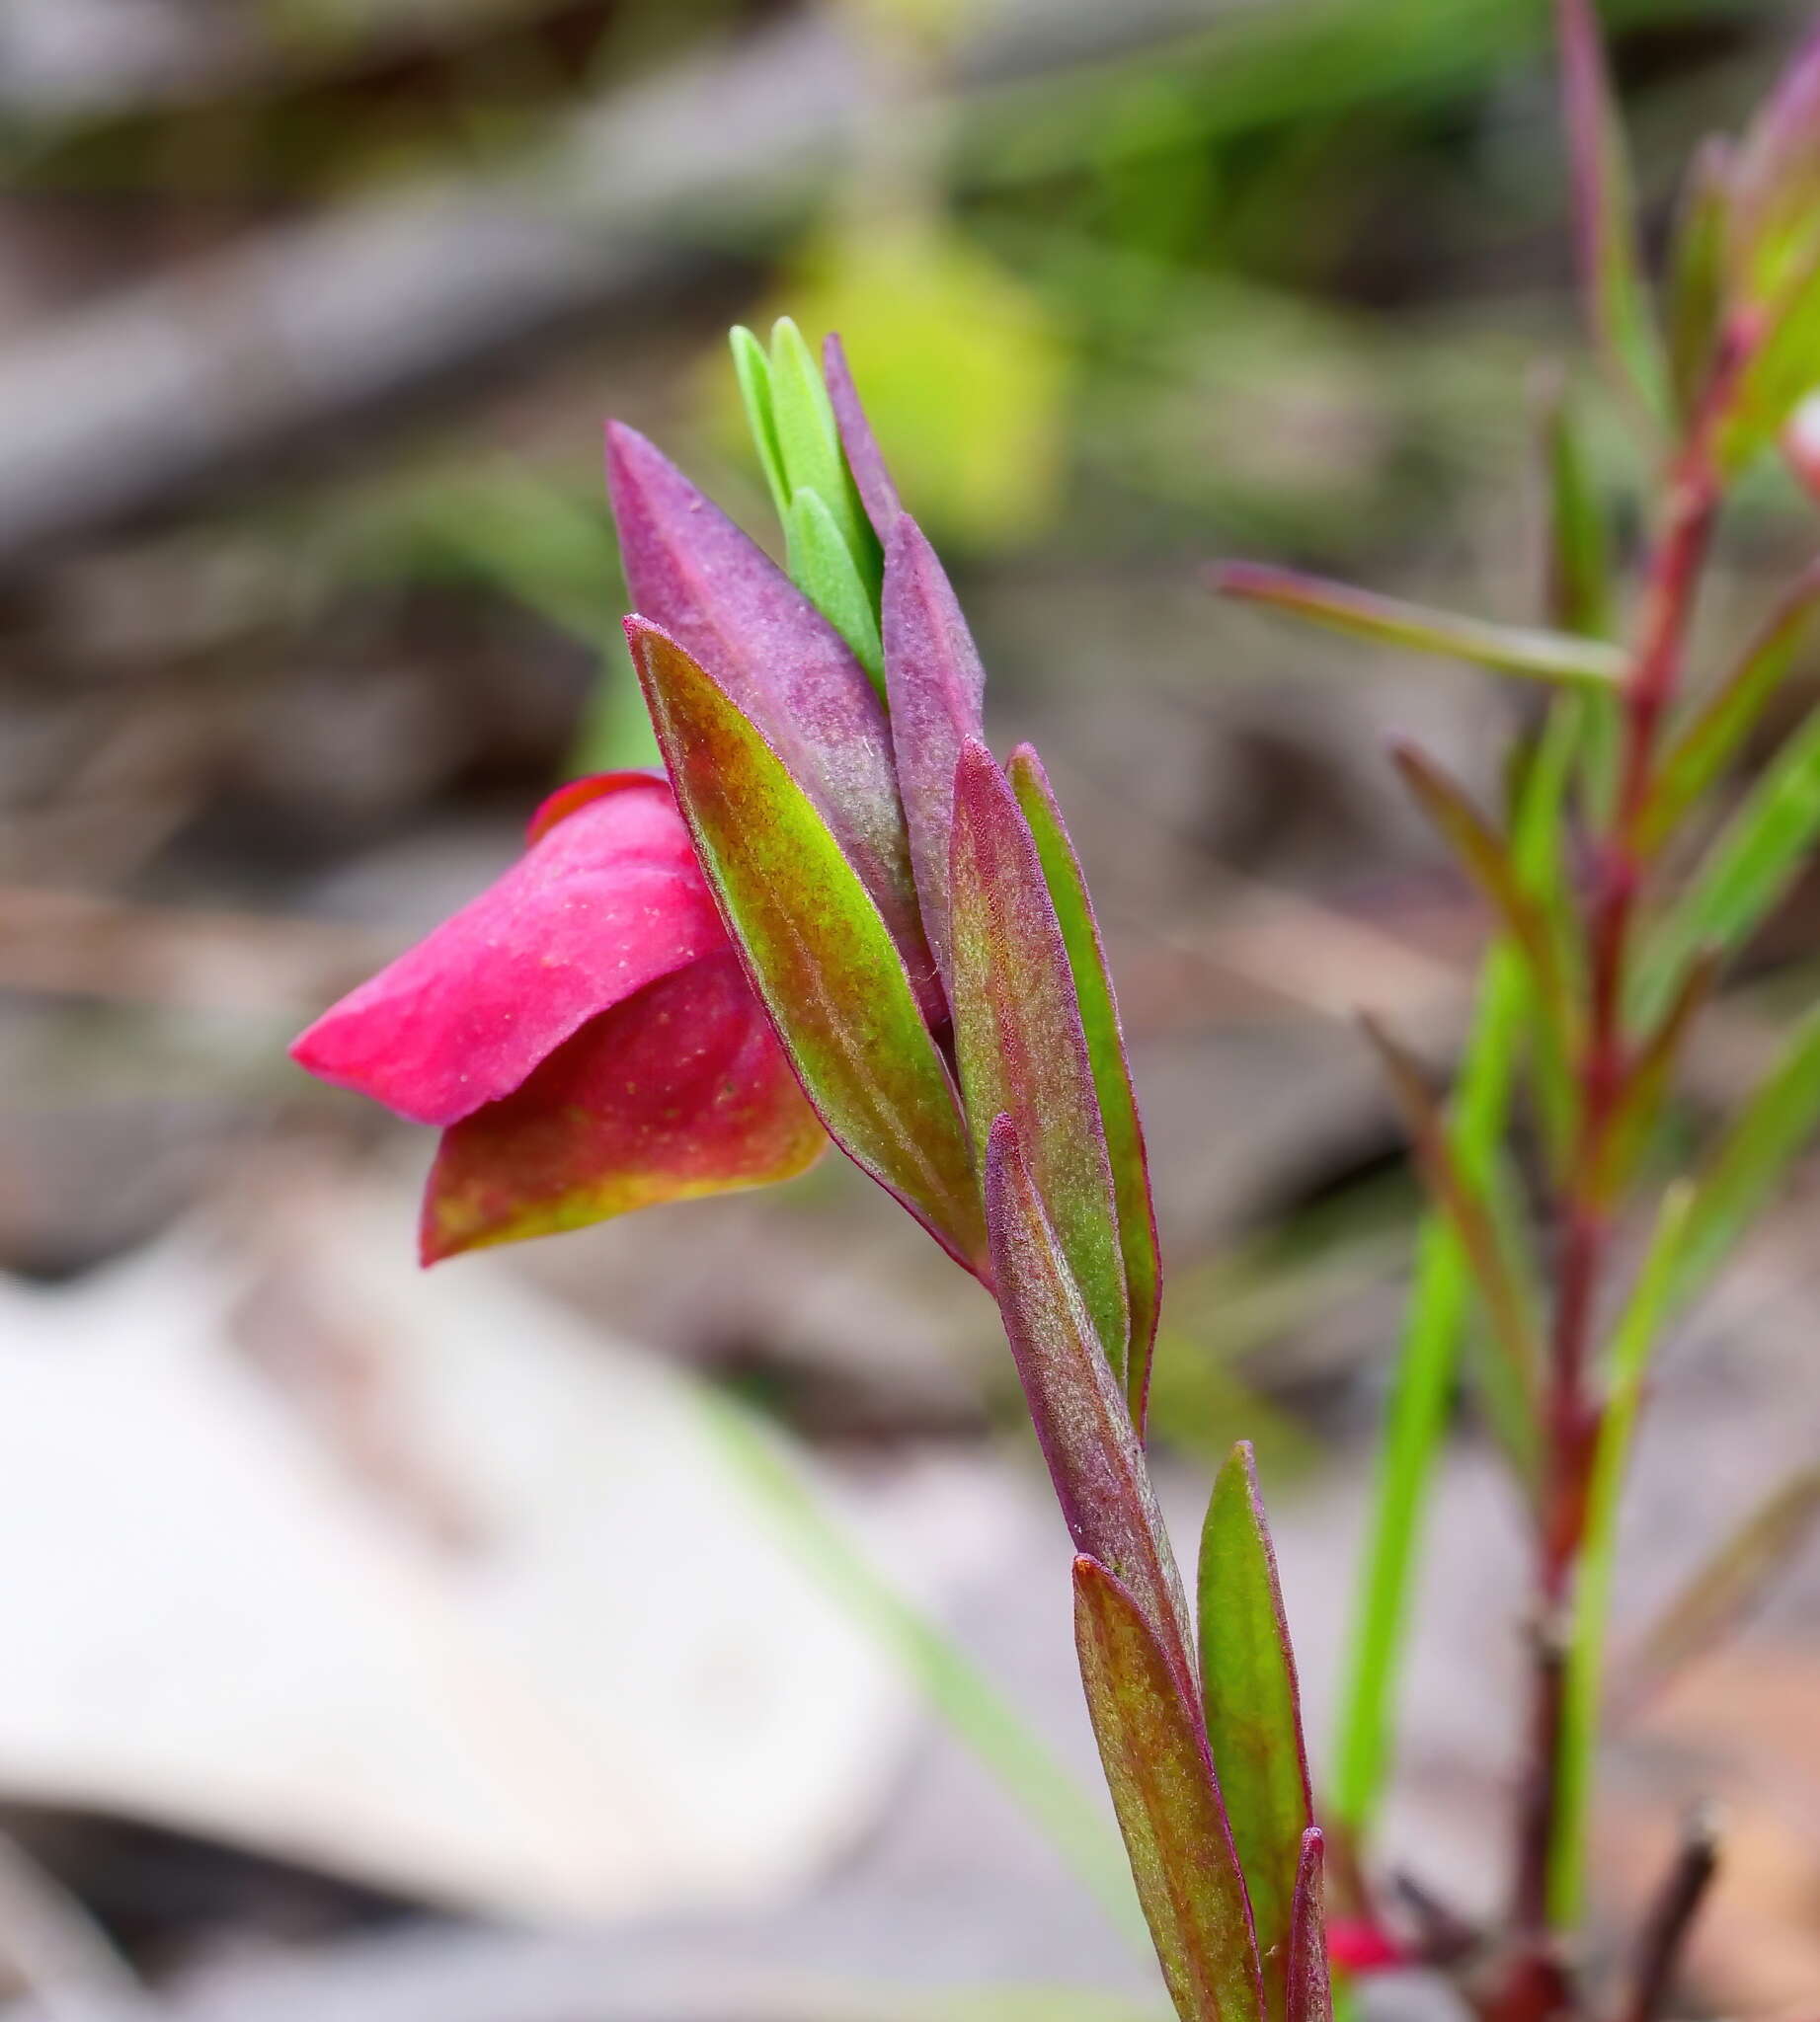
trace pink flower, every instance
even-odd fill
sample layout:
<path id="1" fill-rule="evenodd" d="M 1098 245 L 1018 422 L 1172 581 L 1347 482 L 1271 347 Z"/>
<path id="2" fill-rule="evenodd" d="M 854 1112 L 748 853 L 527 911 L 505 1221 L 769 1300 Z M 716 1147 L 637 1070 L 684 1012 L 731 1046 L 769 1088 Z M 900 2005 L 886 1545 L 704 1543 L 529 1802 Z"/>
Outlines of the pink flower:
<path id="1" fill-rule="evenodd" d="M 652 774 L 619 772 L 574 783 L 548 799 L 531 823 L 526 854 L 485 893 L 319 1019 L 294 1044 L 291 1054 L 309 1071 L 444 1131 L 424 1201 L 420 1253 L 427 1264 L 470 1248 L 585 1225 L 640 1206 L 787 1178 L 809 1166 L 828 1142 L 747 980 L 699 867 L 668 783 Z"/>

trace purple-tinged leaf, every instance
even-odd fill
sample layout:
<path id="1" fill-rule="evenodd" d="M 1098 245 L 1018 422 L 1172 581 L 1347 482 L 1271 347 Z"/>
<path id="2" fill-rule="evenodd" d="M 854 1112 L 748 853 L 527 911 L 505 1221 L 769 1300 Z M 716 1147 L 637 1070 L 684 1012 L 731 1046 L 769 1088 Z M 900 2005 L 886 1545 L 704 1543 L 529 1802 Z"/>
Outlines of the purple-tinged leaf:
<path id="1" fill-rule="evenodd" d="M 1750 1617 L 1774 1584 L 1820 1531 L 1820 1465 L 1807 1466 L 1780 1484 L 1718 1547 L 1628 1650 L 1613 1688 L 1613 1697 L 1628 1712 L 1669 1682 L 1684 1668 L 1713 1649 Z"/>
<path id="2" fill-rule="evenodd" d="M 1794 666 L 1820 613 L 1820 566 L 1817 562 L 1797 578 L 1732 670 L 1697 707 L 1662 755 L 1651 792 L 1636 820 L 1635 839 L 1642 850 L 1654 852 L 1673 832 L 1747 739 Z"/>
<path id="3" fill-rule="evenodd" d="M 1820 244 L 1820 28 L 1815 28 L 1751 124 L 1736 156 L 1729 215 L 1728 253 L 1733 286 L 1747 301 L 1766 306 L 1778 304 L 1810 267 Z"/>
<path id="4" fill-rule="evenodd" d="M 978 1164 L 984 1169 L 989 1138 L 999 1116 L 1011 1116 L 1033 1180 L 1109 1369 L 1123 1385 L 1129 1362 L 1129 1312 L 1111 1168 L 1068 953 L 1031 833 L 1011 787 L 984 744 L 968 742 L 956 768 L 951 855 L 954 1041 L 956 1058 Z"/>
<path id="5" fill-rule="evenodd" d="M 1263 605 L 1377 643 L 1461 660 L 1496 670 L 1548 681 L 1609 686 L 1622 680 L 1627 664 L 1623 654 L 1602 642 L 1540 629 L 1506 626 L 1435 610 L 1284 568 L 1251 563 L 1222 563 L 1210 571 L 1210 582 L 1221 594 Z"/>
<path id="6" fill-rule="evenodd" d="M 1497 1220 L 1481 1187 L 1461 1160 L 1440 1109 L 1413 1057 L 1377 1020 L 1368 1017 L 1360 1021 L 1379 1057 L 1410 1140 L 1422 1180 L 1460 1244 L 1489 1322 L 1498 1354 L 1487 1362 L 1487 1400 L 1494 1423 L 1524 1480 L 1534 1480 L 1537 1461 L 1542 1356 L 1532 1304 L 1517 1270 L 1508 1257 Z"/>
<path id="7" fill-rule="evenodd" d="M 1126 1390 L 1134 1422 L 1143 1435 L 1150 1367 L 1161 1293 L 1161 1265 L 1146 1146 L 1109 970 L 1083 874 L 1046 774 L 1036 752 L 1026 744 L 1012 753 L 1007 773 L 1031 829 L 1068 951 L 1112 1170 L 1131 1325 Z"/>
<path id="8" fill-rule="evenodd" d="M 828 826 L 887 923 L 926 1014 L 940 1018 L 940 993 L 919 919 L 884 707 L 861 665 L 832 626 L 775 565 L 644 437 L 617 423 L 607 432 L 608 482 L 628 587 L 636 612 L 671 636 L 712 678 L 772 748 Z"/>
<path id="9" fill-rule="evenodd" d="M 1726 313 L 1725 245 L 1730 211 L 1733 157 L 1729 142 L 1721 135 L 1708 136 L 1694 157 L 1681 195 L 1669 250 L 1665 307 L 1670 381 L 1678 416 L 1685 426 L 1696 418 L 1711 380 Z"/>
<path id="10" fill-rule="evenodd" d="M 627 634 L 676 796 L 724 919 L 801 1083 L 836 1144 L 907 1205 L 966 1267 L 984 1273 L 986 1246 L 973 1160 L 952 1081 L 919 1011 L 901 960 L 875 904 L 827 824 L 777 753 L 717 682 L 671 638 L 641 618 L 627 620 Z"/>
<path id="11" fill-rule="evenodd" d="M 898 494 L 862 405 L 838 335 L 831 333 L 825 339 L 823 350 L 824 379 L 831 402 L 846 462 L 868 515 L 881 544 L 889 546 L 892 529 L 902 509 Z"/>
<path id="12" fill-rule="evenodd" d="M 1089 1554 L 1074 1561 L 1076 1647 L 1089 1713 L 1134 1876 L 1167 1987 L 1182 2022 L 1262 2022 L 1266 2013 L 1248 1899 L 1205 1740 L 1197 1718 L 1143 1609 L 1125 1584 Z"/>
<path id="13" fill-rule="evenodd" d="M 893 743 L 918 899 L 927 936 L 945 983 L 952 989 L 950 915 L 950 852 L 956 768 L 963 746 L 981 737 L 985 673 L 961 608 L 934 550 L 909 514 L 900 514 L 887 540 L 882 607 L 884 652 Z"/>
<path id="14" fill-rule="evenodd" d="M 1294 1899 L 1287 1975 L 1287 2022 L 1332 2022 L 1333 2009 L 1325 1931 L 1324 1899 L 1324 1841 L 1319 1829 L 1311 1827 L 1303 1834 Z"/>
<path id="15" fill-rule="evenodd" d="M 1528 966 L 1544 1036 L 1562 1057 L 1571 1051 L 1571 997 L 1554 927 L 1547 910 L 1520 877 L 1507 840 L 1495 830 L 1459 784 L 1419 748 L 1401 741 L 1392 744 L 1391 758 L 1412 798 L 1493 908 Z"/>
<path id="16" fill-rule="evenodd" d="M 1110 1568 L 1133 1593 L 1188 1704 L 1195 1703 L 1197 1688 L 1185 1599 L 1136 1434 L 1031 1172 L 1016 1123 L 1003 1115 L 991 1129 L 986 1168 L 986 1204 L 992 1262 L 1005 1328 L 1037 1437 L 1075 1548 Z"/>
<path id="17" fill-rule="evenodd" d="M 1216 1478 L 1202 1533 L 1198 1572 L 1201 1678 L 1207 1735 L 1239 1862 L 1248 1887 L 1269 2013 L 1274 2018 L 1286 2015 L 1299 1866 L 1312 1812 L 1296 1668 L 1283 1609 L 1275 1556 L 1258 1491 L 1250 1443 L 1239 1441 Z"/>
<path id="18" fill-rule="evenodd" d="M 1562 72 L 1563 107 L 1572 170 L 1579 268 L 1596 340 L 1614 367 L 1651 416 L 1661 413 L 1663 381 L 1661 341 L 1642 274 L 1627 150 L 1613 97 L 1593 0 L 1558 0 L 1557 14 Z"/>

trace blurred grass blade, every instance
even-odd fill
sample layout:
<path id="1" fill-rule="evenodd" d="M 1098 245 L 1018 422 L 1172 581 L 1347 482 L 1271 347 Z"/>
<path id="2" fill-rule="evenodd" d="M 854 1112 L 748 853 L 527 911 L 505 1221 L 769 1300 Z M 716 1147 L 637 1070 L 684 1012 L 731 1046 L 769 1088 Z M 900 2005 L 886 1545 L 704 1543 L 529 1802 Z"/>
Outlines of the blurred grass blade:
<path id="1" fill-rule="evenodd" d="M 1497 670 L 1557 683 L 1611 685 L 1623 678 L 1625 656 L 1608 644 L 1544 630 L 1511 627 L 1442 612 L 1279 567 L 1245 563 L 1216 564 L 1210 578 L 1219 592 L 1243 601 L 1266 605 L 1373 642 L 1465 661 Z"/>
<path id="2" fill-rule="evenodd" d="M 1074 1560 L 1075 1640 L 1089 1713 L 1135 1879 L 1169 1992 L 1182 2022 L 1264 2022 L 1258 1956 L 1246 1894 L 1199 1720 L 1141 1606 L 1123 1583 L 1092 1556 Z"/>
<path id="3" fill-rule="evenodd" d="M 1010 782 L 1031 828 L 1048 889 L 1057 911 L 1074 984 L 1112 1170 L 1130 1315 L 1131 1339 L 1126 1387 L 1133 1418 L 1142 1438 L 1161 1290 L 1161 1265 L 1147 1152 L 1111 977 L 1085 879 L 1045 771 L 1035 751 L 1026 744 L 1013 752 L 1008 767 Z"/>
<path id="4" fill-rule="evenodd" d="M 1412 798 L 1499 916 L 1501 924 L 1528 964 L 1542 1028 L 1538 1038 L 1545 1040 L 1557 1063 L 1572 1056 L 1571 997 L 1554 921 L 1519 871 L 1511 848 L 1474 806 L 1464 790 L 1426 754 L 1404 742 L 1392 745 L 1391 758 Z"/>
<path id="5" fill-rule="evenodd" d="M 955 592 L 934 549 L 910 514 L 899 512 L 888 535 L 882 607 L 886 677 L 894 753 L 910 838 L 912 868 L 926 932 L 947 989 L 952 990 L 950 862 L 956 769 L 966 742 L 982 738 L 985 671 Z"/>
<path id="6" fill-rule="evenodd" d="M 1672 1076 L 1695 1020 L 1710 1000 L 1723 960 L 1715 949 L 1701 951 L 1686 972 L 1681 985 L 1652 1032 L 1641 1041 L 1627 1069 L 1588 1188 L 1593 1199 L 1610 1205 L 1628 1181 L 1659 1118 Z"/>
<path id="7" fill-rule="evenodd" d="M 1723 315 L 1725 284 L 1725 240 L 1730 199 L 1731 146 L 1722 135 L 1707 137 L 1694 157 L 1682 194 L 1670 245 L 1665 312 L 1669 374 L 1677 415 L 1684 424 L 1694 419 L 1710 379 Z"/>
<path id="8" fill-rule="evenodd" d="M 1820 608 L 1820 564 L 1814 564 L 1795 581 L 1735 666 L 1695 711 L 1664 753 L 1650 794 L 1637 820 L 1636 838 L 1640 847 L 1653 853 L 1669 837 L 1746 740 L 1779 691 L 1810 635 Z"/>
<path id="9" fill-rule="evenodd" d="M 1791 736 L 1720 832 L 1647 943 L 1635 1009 L 1644 1020 L 1659 1017 L 1680 983 L 1686 966 L 1706 946 L 1728 953 L 1743 945 L 1789 891 L 1820 832 L 1820 709 L 1815 709 Z"/>
<path id="10" fill-rule="evenodd" d="M 1817 1007 L 1799 1023 L 1776 1066 L 1732 1121 L 1717 1148 L 1696 1176 L 1696 1189 L 1677 1257 L 1675 1284 L 1678 1303 L 1693 1298 L 1702 1287 L 1780 1183 L 1789 1163 L 1820 1125 L 1820 1011 Z"/>
<path id="11" fill-rule="evenodd" d="M 1583 1910 L 1587 1851 L 1586 1830 L 1603 1706 L 1603 1671 L 1622 1493 L 1650 1359 L 1673 1300 L 1676 1261 L 1691 1205 L 1691 1194 L 1682 1186 L 1666 1198 L 1636 1283 L 1615 1332 L 1610 1353 L 1611 1387 L 1602 1418 L 1591 1472 L 1584 1533 L 1574 1594 L 1556 1762 L 1556 1802 L 1547 1877 L 1549 1918 L 1557 1930 L 1576 1928 Z"/>
<path id="12" fill-rule="evenodd" d="M 1773 1490 L 1701 1568 L 1637 1641 L 1625 1651 L 1610 1697 L 1627 1713 L 1668 1683 L 1679 1671 L 1719 1645 L 1747 1619 L 1774 1585 L 1820 1529 L 1820 1465 L 1806 1466 Z"/>
<path id="13" fill-rule="evenodd" d="M 1412 1280 L 1379 1455 L 1368 1538 L 1349 1637 L 1330 1800 L 1334 1820 L 1354 1843 L 1363 1840 L 1376 1813 L 1392 1756 L 1394 1707 L 1422 1522 L 1454 1388 L 1458 1352 L 1472 1302 L 1472 1276 L 1449 1218 L 1430 1211 L 1417 1232 Z M 1464 1173 L 1482 1179 L 1502 1135 L 1528 1012 L 1527 971 L 1508 941 L 1497 942 L 1482 964 L 1476 1007 L 1455 1091 L 1449 1128 L 1455 1157 Z M 1579 747 L 1582 715 L 1576 701 L 1560 700 L 1552 708 L 1518 794 L 1512 846 L 1519 873 L 1530 887 L 1553 856 L 1560 807 Z"/>
<path id="14" fill-rule="evenodd" d="M 1297 1672 L 1282 1604 L 1276 1560 L 1258 1492 L 1254 1457 L 1249 1442 L 1238 1442 L 1217 1476 L 1202 1531 L 1198 1573 L 1198 1605 L 1203 1702 L 1208 1740 L 1241 1870 L 1248 1888 L 1269 2015 L 1282 2018 L 1290 2003 L 1289 1970 L 1304 1837 L 1312 1824 L 1312 1805 L 1302 1730 Z"/>
<path id="15" fill-rule="evenodd" d="M 1561 631 L 1602 641 L 1613 638 L 1618 621 L 1609 516 L 1591 466 L 1580 410 L 1563 385 L 1555 384 L 1545 402 L 1541 430 L 1547 504 L 1545 537 L 1547 614 Z M 1579 728 L 1580 767 L 1594 820 L 1607 821 L 1617 797 L 1622 704 L 1616 688 L 1584 686 L 1574 702 L 1583 719 Z M 1549 894 L 1557 899 L 1565 894 L 1559 837 L 1550 853 Z"/>
<path id="16" fill-rule="evenodd" d="M 1111 1373 L 1123 1387 L 1129 1367 L 1130 1317 L 1111 1166 L 1068 957 L 1033 837 L 1009 783 L 983 743 L 964 744 L 955 779 L 951 865 L 954 1047 L 977 1163 L 983 1171 L 996 1120 L 1007 1115 L 1016 1125 L 1021 1153 Z"/>
<path id="17" fill-rule="evenodd" d="M 1627 148 L 1612 90 L 1593 0 L 1556 0 L 1564 117 L 1572 174 L 1578 263 L 1595 340 L 1619 378 L 1652 420 L 1662 417 L 1664 370 L 1661 341 L 1642 272 Z"/>
<path id="18" fill-rule="evenodd" d="M 1324 1907 L 1324 1842 L 1320 1830 L 1310 1826 L 1302 1838 L 1293 1907 L 1287 1971 L 1287 2022 L 1333 2022 L 1333 2000 L 1326 1942 Z"/>
<path id="19" fill-rule="evenodd" d="M 797 490 L 783 518 L 791 577 L 844 640 L 882 696 L 885 691 L 885 670 L 878 610 L 872 594 L 862 580 L 851 552 L 820 491 L 807 487 Z"/>
<path id="20" fill-rule="evenodd" d="M 675 792 L 725 918 L 801 1082 L 837 1144 L 902 1202 L 968 1269 L 983 1269 L 987 1247 L 972 1157 L 952 1081 L 918 1009 L 901 959 L 879 912 L 829 829 L 776 753 L 722 690 L 674 642 L 651 625 L 632 618 L 626 630 Z"/>
<path id="21" fill-rule="evenodd" d="M 1538 1464 L 1542 1355 L 1533 1301 L 1506 1252 L 1503 1237 L 1479 1180 L 1464 1168 L 1447 1132 L 1445 1119 L 1414 1059 L 1377 1019 L 1367 1016 L 1360 1021 L 1378 1055 L 1408 1133 L 1418 1168 L 1433 1200 L 1449 1221 L 1464 1255 L 1499 1353 L 1489 1363 L 1488 1405 L 1494 1425 L 1523 1480 L 1533 1484 Z"/>
<path id="22" fill-rule="evenodd" d="M 1052 1482 L 1075 1546 L 1115 1573 L 1134 1596 L 1171 1669 L 1186 1703 L 1199 1703 L 1192 1636 L 1180 1580 L 1135 1432 L 1034 1181 L 1014 1122 L 1002 1116 L 992 1128 L 987 1164 L 987 1206 L 992 1254 L 1006 1333 Z"/>
<path id="23" fill-rule="evenodd" d="M 1015 1801 L 1121 1931 L 1143 1943 L 1147 1932 L 1120 1845 L 1108 1827 L 1101 1804 L 1089 1795 L 945 1627 L 904 1597 L 855 1545 L 752 1415 L 720 1391 L 703 1386 L 698 1393 L 706 1417 L 737 1472 L 774 1520 L 798 1559 L 853 1621 L 863 1626 L 914 1683 L 930 1706 Z"/>

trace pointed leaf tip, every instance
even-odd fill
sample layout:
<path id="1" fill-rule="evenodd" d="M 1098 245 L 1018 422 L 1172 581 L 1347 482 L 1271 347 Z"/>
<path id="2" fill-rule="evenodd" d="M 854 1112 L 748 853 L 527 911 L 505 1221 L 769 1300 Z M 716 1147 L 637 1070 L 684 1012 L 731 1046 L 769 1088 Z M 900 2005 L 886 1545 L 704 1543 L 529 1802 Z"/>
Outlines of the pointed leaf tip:
<path id="1" fill-rule="evenodd" d="M 1249 1442 L 1239 1441 L 1218 1474 L 1202 1532 L 1198 1584 L 1203 1705 L 1211 1751 L 1250 1895 L 1270 2013 L 1284 2014 L 1300 1859 L 1312 1815 L 1296 1668 L 1282 1602 L 1276 1560 L 1257 1487 L 1254 1457 Z"/>
<path id="2" fill-rule="evenodd" d="M 674 641 L 643 619 L 631 619 L 626 632 L 677 798 L 727 926 L 805 1091 L 842 1150 L 902 1201 L 969 1269 L 984 1269 L 986 1242 L 972 1156 L 951 1079 L 917 1007 L 902 962 L 876 905 L 827 824 L 777 753 L 717 682 Z"/>
<path id="3" fill-rule="evenodd" d="M 1266 2010 L 1245 1887 L 1199 1723 L 1140 1605 L 1123 1582 L 1089 1554 L 1073 1562 L 1076 1646 L 1088 1709 L 1141 1901 L 1171 1998 L 1183 2022 L 1263 2022 Z"/>
<path id="4" fill-rule="evenodd" d="M 1012 1116 L 1037 1193 L 1053 1225 L 1106 1363 L 1122 1385 L 1128 1365 L 1129 1317 L 1110 1162 L 1068 955 L 1033 838 L 1012 789 L 984 744 L 968 739 L 956 764 L 951 859 L 954 1048 L 977 1155 L 983 1167 L 995 1118 Z"/>
<path id="5" fill-rule="evenodd" d="M 831 332 L 825 340 L 823 351 L 824 376 L 836 421 L 846 462 L 880 543 L 889 544 L 892 529 L 903 507 L 858 393 L 840 338 Z"/>

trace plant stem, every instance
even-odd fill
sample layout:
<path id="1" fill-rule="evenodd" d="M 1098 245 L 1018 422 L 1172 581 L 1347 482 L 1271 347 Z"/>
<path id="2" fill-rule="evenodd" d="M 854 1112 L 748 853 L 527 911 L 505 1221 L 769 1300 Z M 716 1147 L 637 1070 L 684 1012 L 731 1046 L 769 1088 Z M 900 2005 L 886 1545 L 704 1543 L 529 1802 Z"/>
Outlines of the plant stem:
<path id="1" fill-rule="evenodd" d="M 1649 860 L 1637 834 L 1650 792 L 1662 719 L 1675 693 L 1699 585 L 1723 491 L 1714 438 L 1747 350 L 1742 341 L 1728 347 L 1670 472 L 1664 513 L 1645 576 L 1630 668 L 1622 687 L 1622 757 L 1615 806 L 1594 853 L 1594 885 L 1587 910 L 1588 999 L 1585 1037 L 1577 1074 L 1577 1126 L 1560 1206 L 1560 1250 L 1543 1425 L 1545 1471 L 1540 1522 L 1529 1769 L 1520 1804 L 1513 1907 L 1515 1946 L 1511 1977 L 1497 2011 L 1510 2022 L 1538 2022 L 1566 2004 L 1567 1989 L 1549 1914 L 1549 1862 L 1556 1839 L 1568 1610 L 1581 1555 L 1601 1408 L 1587 1375 L 1597 1314 L 1610 1258 L 1613 1212 L 1606 1152 L 1632 1063 L 1624 1012 L 1636 902 Z"/>

